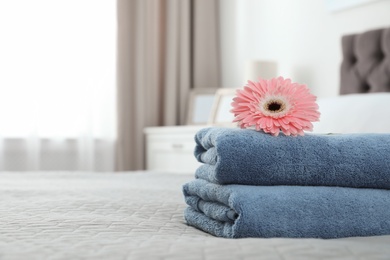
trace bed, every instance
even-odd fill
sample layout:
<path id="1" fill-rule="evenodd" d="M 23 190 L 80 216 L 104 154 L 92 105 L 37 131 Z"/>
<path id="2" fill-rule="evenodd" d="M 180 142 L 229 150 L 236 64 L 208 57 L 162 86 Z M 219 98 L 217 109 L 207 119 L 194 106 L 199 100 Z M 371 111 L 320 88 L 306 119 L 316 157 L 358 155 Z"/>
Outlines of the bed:
<path id="1" fill-rule="evenodd" d="M 183 219 L 184 204 L 181 189 L 182 184 L 192 179 L 192 175 L 145 172 L 131 173 L 74 173 L 70 172 L 56 173 L 1 173 L 0 230 L 0 259 L 230 259 L 311 259 L 318 257 L 329 259 L 387 259 L 390 254 L 390 236 L 358 238 L 350 238 L 335 240 L 303 239 L 226 239 L 217 238 L 186 225 Z"/>
<path id="2" fill-rule="evenodd" d="M 194 178 L 192 174 L 177 174 L 158 172 L 144 171 L 140 172 L 104 173 L 68 172 L 52 172 L 0 173 L 0 259 L 286 259 L 390 259 L 390 236 L 356 237 L 337 239 L 287 239 L 281 238 L 263 239 L 259 238 L 235 239 L 217 238 L 187 225 L 182 217 L 185 205 L 182 193 L 182 185 Z M 344 59 L 341 71 L 341 94 L 376 92 L 390 92 L 390 82 L 389 63 L 390 29 L 367 32 L 359 35 L 351 35 L 343 37 Z M 382 51 L 376 56 L 378 60 L 367 65 L 360 65 L 361 59 L 360 48 L 366 49 L 374 46 Z M 317 126 L 322 131 L 327 131 L 328 123 L 332 123 L 332 111 L 329 111 L 324 123 Z M 344 106 L 346 102 L 361 104 L 352 97 L 362 94 L 346 95 L 339 104 Z M 335 100 L 327 99 L 320 104 L 334 104 Z M 379 130 L 390 132 L 387 124 Z M 377 98 L 370 102 L 377 106 Z M 378 76 L 386 80 L 373 80 Z M 350 53 L 359 57 L 351 58 Z M 366 94 L 374 98 L 376 94 Z M 376 43 L 366 43 L 372 41 Z"/>

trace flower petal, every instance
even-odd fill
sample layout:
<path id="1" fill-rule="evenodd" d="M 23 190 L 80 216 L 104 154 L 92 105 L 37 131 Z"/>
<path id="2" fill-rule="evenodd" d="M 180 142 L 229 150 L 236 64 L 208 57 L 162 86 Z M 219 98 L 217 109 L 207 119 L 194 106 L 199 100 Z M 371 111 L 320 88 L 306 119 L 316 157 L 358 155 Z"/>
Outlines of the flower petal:
<path id="1" fill-rule="evenodd" d="M 262 131 L 277 136 L 281 130 L 286 135 L 304 135 L 304 130 L 308 131 L 312 130 L 313 126 L 311 122 L 318 121 L 320 114 L 318 111 L 319 108 L 316 102 L 316 97 L 310 93 L 309 89 L 305 84 L 294 83 L 289 79 L 281 77 L 277 77 L 269 80 L 261 79 L 257 82 L 248 81 L 247 85 L 243 89 L 237 90 L 236 95 L 231 103 L 232 109 L 229 111 L 235 115 L 233 121 L 242 128 L 254 127 L 258 131 Z M 286 107 L 280 110 L 268 110 L 267 102 L 281 102 Z"/>

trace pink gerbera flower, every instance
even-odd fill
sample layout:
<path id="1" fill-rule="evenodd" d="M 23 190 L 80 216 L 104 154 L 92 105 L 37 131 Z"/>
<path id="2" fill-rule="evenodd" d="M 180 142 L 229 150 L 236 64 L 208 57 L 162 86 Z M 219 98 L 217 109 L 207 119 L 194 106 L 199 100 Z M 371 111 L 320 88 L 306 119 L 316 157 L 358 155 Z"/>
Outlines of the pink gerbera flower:
<path id="1" fill-rule="evenodd" d="M 312 122 L 319 120 L 318 106 L 316 103 L 316 97 L 312 95 L 306 85 L 296 83 L 292 83 L 290 79 L 285 79 L 280 77 L 267 80 L 261 79 L 257 82 L 248 81 L 248 84 L 242 89 L 237 90 L 237 96 L 233 99 L 231 112 L 235 115 L 233 122 L 237 122 L 241 128 L 255 127 L 257 131 L 261 131 L 277 136 L 281 130 L 285 135 L 290 135 L 295 136 L 300 135 L 304 135 L 304 131 L 311 131 L 313 127 Z"/>

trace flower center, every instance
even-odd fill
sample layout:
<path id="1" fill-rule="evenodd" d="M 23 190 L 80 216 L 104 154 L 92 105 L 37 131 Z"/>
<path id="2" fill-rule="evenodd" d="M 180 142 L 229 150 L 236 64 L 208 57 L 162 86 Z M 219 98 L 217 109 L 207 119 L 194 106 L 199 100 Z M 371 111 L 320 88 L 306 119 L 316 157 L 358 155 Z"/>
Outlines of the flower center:
<path id="1" fill-rule="evenodd" d="M 272 99 L 265 103 L 263 107 L 264 109 L 265 110 L 272 113 L 278 113 L 284 111 L 286 107 L 285 103 L 280 100 L 278 100 Z"/>
<path id="2" fill-rule="evenodd" d="M 282 105 L 276 102 L 271 102 L 273 103 L 268 104 L 268 110 L 272 111 L 276 111 L 280 110 L 281 106 Z"/>

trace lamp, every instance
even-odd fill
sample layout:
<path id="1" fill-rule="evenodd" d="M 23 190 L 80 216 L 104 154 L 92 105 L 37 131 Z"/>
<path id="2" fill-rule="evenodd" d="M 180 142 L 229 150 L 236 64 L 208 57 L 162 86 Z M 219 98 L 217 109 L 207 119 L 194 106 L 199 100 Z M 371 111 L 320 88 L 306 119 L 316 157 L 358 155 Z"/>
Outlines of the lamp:
<path id="1" fill-rule="evenodd" d="M 277 63 L 272 61 L 268 61 L 252 60 L 253 61 L 248 61 L 246 65 L 244 82 L 246 82 L 249 80 L 254 81 L 258 81 L 259 78 L 268 79 L 269 79 L 273 78 L 277 76 Z"/>

